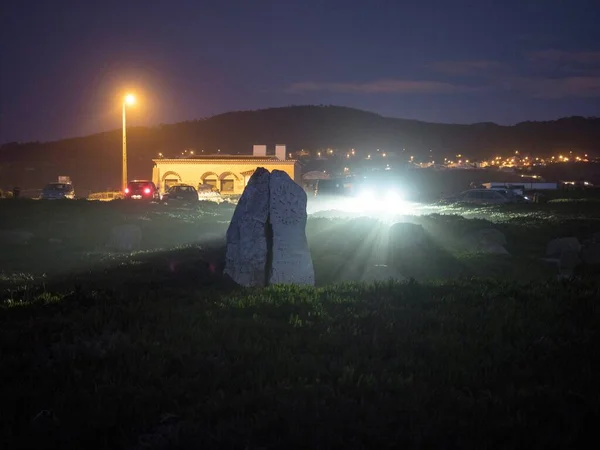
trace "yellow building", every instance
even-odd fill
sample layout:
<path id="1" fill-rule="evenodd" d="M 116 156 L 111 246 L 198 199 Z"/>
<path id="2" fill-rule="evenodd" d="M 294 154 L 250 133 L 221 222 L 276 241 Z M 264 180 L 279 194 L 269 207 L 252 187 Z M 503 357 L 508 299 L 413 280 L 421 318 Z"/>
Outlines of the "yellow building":
<path id="1" fill-rule="evenodd" d="M 171 186 L 178 183 L 188 184 L 197 187 L 201 184 L 212 185 L 224 195 L 232 195 L 241 194 L 253 172 L 260 166 L 270 171 L 275 170 L 285 171 L 297 184 L 302 184 L 300 165 L 297 160 L 286 160 L 286 146 L 278 145 L 274 156 L 267 156 L 265 145 L 254 145 L 253 155 L 218 155 L 198 156 L 182 159 L 154 159 L 153 174 L 152 179 L 163 194 Z"/>

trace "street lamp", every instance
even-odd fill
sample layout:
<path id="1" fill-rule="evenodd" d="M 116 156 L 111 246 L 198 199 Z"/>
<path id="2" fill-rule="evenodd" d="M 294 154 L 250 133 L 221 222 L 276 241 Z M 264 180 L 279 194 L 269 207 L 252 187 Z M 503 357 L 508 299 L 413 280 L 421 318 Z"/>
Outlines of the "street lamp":
<path id="1" fill-rule="evenodd" d="M 123 126 L 123 131 L 122 154 L 122 189 L 124 192 L 127 187 L 127 157 L 126 134 L 126 106 L 135 104 L 135 98 L 132 94 L 128 94 L 124 97 L 123 104 L 122 114 Z"/>

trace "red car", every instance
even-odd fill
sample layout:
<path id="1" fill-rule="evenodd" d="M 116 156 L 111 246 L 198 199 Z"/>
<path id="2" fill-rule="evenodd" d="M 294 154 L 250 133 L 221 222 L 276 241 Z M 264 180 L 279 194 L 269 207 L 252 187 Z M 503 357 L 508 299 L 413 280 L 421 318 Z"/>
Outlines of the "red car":
<path id="1" fill-rule="evenodd" d="M 142 180 L 133 180 L 128 183 L 124 193 L 124 198 L 127 199 L 139 200 L 156 201 L 160 201 L 160 195 L 159 191 L 156 186 L 152 181 Z"/>

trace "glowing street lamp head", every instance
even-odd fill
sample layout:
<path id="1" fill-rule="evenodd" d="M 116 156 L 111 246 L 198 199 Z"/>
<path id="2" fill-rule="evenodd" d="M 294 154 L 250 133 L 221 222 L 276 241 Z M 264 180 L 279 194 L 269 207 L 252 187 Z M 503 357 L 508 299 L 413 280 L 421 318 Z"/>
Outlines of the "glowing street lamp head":
<path id="1" fill-rule="evenodd" d="M 127 105 L 132 105 L 134 104 L 136 100 L 134 95 L 130 94 L 127 94 L 124 100 Z"/>

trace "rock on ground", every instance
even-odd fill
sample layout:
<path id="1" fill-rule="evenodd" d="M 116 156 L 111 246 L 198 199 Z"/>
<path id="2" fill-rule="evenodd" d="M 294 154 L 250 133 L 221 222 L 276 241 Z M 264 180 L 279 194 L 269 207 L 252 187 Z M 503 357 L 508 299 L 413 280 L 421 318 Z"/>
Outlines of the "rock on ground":
<path id="1" fill-rule="evenodd" d="M 579 252 L 573 250 L 567 249 L 562 252 L 560 258 L 560 268 L 563 269 L 572 270 L 576 268 L 581 262 L 581 260 L 579 256 Z"/>
<path id="2" fill-rule="evenodd" d="M 126 224 L 113 227 L 111 230 L 110 239 L 108 245 L 109 248 L 122 251 L 132 251 L 141 247 L 142 235 L 142 230 L 138 225 L 132 224 Z"/>
<path id="3" fill-rule="evenodd" d="M 546 250 L 546 255 L 553 257 L 560 257 L 563 251 L 570 250 L 577 252 L 581 252 L 581 245 L 579 241 L 576 237 L 567 237 L 563 238 L 554 239 L 548 243 Z"/>
<path id="4" fill-rule="evenodd" d="M 505 255 L 511 255 L 501 244 L 494 242 L 485 242 L 480 244 L 478 248 L 478 253 L 486 254 Z"/>
<path id="5" fill-rule="evenodd" d="M 485 254 L 506 255 L 510 254 L 504 246 L 507 242 L 505 235 L 501 232 L 495 229 L 490 228 L 488 229 L 483 229 L 471 232 L 464 236 L 463 241 L 463 247 L 468 252 Z"/>
<path id="6" fill-rule="evenodd" d="M 399 222 L 392 225 L 389 230 L 389 239 L 391 244 L 397 249 L 408 248 L 412 248 L 416 246 L 421 246 L 425 244 L 427 240 L 427 235 L 422 225 L 406 222 Z"/>
<path id="7" fill-rule="evenodd" d="M 476 237 L 481 241 L 488 243 L 495 243 L 503 246 L 507 245 L 507 240 L 504 234 L 500 231 L 496 229 L 491 228 L 483 229 L 477 231 L 472 234 Z"/>
<path id="8" fill-rule="evenodd" d="M 269 215 L 269 187 L 270 173 L 260 166 L 252 175 L 236 207 L 226 234 L 227 244 L 224 274 L 229 276 L 236 283 L 243 286 L 265 286 L 267 282 L 267 230 Z"/>
<path id="9" fill-rule="evenodd" d="M 269 193 L 270 201 L 270 213 L 269 220 L 272 232 L 272 249 L 271 253 L 269 283 L 278 284 L 315 285 L 314 269 L 306 235 L 307 210 L 306 212 L 307 196 L 303 188 L 293 181 L 286 172 L 275 170 L 270 175 Z"/>

